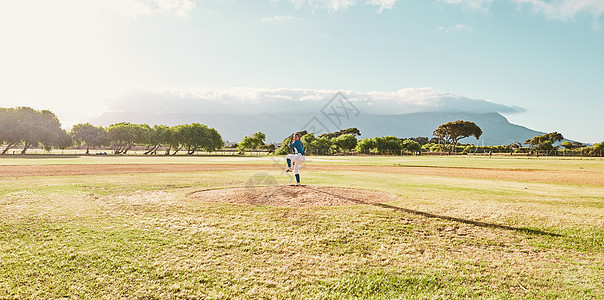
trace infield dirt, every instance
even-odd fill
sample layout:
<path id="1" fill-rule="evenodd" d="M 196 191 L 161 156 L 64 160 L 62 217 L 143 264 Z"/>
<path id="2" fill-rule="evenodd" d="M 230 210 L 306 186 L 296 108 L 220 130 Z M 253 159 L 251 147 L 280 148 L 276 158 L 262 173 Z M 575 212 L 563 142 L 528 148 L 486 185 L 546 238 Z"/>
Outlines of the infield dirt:
<path id="1" fill-rule="evenodd" d="M 604 174 L 599 172 L 577 171 L 557 171 L 514 169 L 477 168 L 437 167 L 389 166 L 337 165 L 305 165 L 303 170 L 308 172 L 333 171 L 346 171 L 392 173 L 433 176 L 472 178 L 481 179 L 554 183 L 584 185 L 604 185 Z M 45 165 L 23 166 L 0 166 L 0 177 L 54 176 L 87 175 L 100 175 L 140 173 L 204 172 L 209 171 L 250 170 L 279 170 L 276 165 L 265 164 L 126 164 L 92 164 L 88 165 Z"/>
<path id="2" fill-rule="evenodd" d="M 210 202 L 219 202 L 237 204 L 259 205 L 287 207 L 337 206 L 361 204 L 371 204 L 392 201 L 397 199 L 396 195 L 382 192 L 356 189 L 331 187 L 320 187 L 281 185 L 272 185 L 274 186 L 233 188 L 225 189 L 212 189 L 195 192 L 189 195 L 190 198 Z"/>

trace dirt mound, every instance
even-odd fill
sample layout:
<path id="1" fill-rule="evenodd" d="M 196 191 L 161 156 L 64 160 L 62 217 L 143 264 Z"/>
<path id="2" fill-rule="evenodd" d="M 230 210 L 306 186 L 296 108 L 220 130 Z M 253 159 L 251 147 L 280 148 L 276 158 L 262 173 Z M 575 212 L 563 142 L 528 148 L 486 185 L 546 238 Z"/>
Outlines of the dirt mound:
<path id="1" fill-rule="evenodd" d="M 274 185 L 263 187 L 247 187 L 224 189 L 203 190 L 190 194 L 189 197 L 198 200 L 210 202 L 216 202 L 240 204 L 274 206 L 285 207 L 336 206 L 381 203 L 396 200 L 396 195 L 383 192 L 355 189 L 331 187 L 307 186 Z"/>

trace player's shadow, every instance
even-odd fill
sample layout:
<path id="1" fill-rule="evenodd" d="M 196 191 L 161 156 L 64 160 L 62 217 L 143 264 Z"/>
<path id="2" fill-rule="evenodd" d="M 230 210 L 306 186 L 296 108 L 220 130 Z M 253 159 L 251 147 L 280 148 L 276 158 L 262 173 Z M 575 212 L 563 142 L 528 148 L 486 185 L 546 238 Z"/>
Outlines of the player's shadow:
<path id="1" fill-rule="evenodd" d="M 439 215 L 431 213 L 413 210 L 382 203 L 370 203 L 354 198 L 346 197 L 325 191 L 317 189 L 307 186 L 303 186 L 303 188 L 307 188 L 322 193 L 326 194 L 360 204 L 371 205 L 407 213 L 419 215 L 430 218 L 442 219 L 481 227 L 492 228 L 496 228 L 521 232 L 532 234 L 544 235 L 556 237 L 560 237 L 563 235 L 548 232 L 540 230 L 496 224 L 464 219 L 455 217 Z"/>

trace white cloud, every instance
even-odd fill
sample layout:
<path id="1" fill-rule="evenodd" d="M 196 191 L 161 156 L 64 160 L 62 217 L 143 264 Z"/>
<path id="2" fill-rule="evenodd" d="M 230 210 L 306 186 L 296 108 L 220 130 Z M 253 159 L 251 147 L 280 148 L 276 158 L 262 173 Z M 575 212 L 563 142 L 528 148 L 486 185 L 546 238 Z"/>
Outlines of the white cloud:
<path id="1" fill-rule="evenodd" d="M 368 0 L 364 1 L 356 0 L 285 0 L 290 2 L 298 9 L 307 8 L 314 11 L 319 10 L 327 10 L 330 12 L 335 13 L 344 11 L 349 8 L 359 4 L 365 4 L 374 6 L 378 6 L 378 12 L 380 13 L 387 9 L 392 9 L 398 0 Z M 280 0 L 270 0 L 273 2 L 277 2 Z"/>
<path id="2" fill-rule="evenodd" d="M 445 27 L 443 26 L 439 27 L 439 30 L 444 32 L 447 33 L 452 32 L 469 31 L 473 31 L 473 28 L 469 26 L 460 24 L 450 27 Z"/>
<path id="3" fill-rule="evenodd" d="M 541 0 L 513 0 L 521 6 L 526 5 L 531 6 L 535 12 L 544 14 L 546 17 L 564 20 L 572 19 L 576 14 L 591 14 L 597 18 L 604 14 L 604 1 L 600 0 L 557 0 L 548 2 Z"/>
<path id="4" fill-rule="evenodd" d="M 350 7 L 356 5 L 356 0 L 287 0 L 296 6 L 296 9 L 309 8 L 312 10 L 319 10 L 326 9 L 332 12 L 337 12 L 345 10 Z"/>
<path id="5" fill-rule="evenodd" d="M 488 10 L 490 6 L 494 0 L 439 0 L 442 2 L 449 4 L 454 4 L 463 5 L 468 8 L 472 10 L 484 12 L 488 11 Z"/>
<path id="6" fill-rule="evenodd" d="M 335 90 L 298 89 L 234 88 L 223 90 L 193 89 L 182 91 L 159 91 L 142 90 L 134 91 L 115 100 L 110 103 L 110 111 L 132 111 L 152 113 L 187 113 L 210 114 L 277 114 L 300 113 L 317 113 L 339 91 Z M 373 92 L 343 91 L 347 98 L 364 114 L 402 114 L 422 112 L 462 112 L 485 113 L 489 112 L 512 113 L 524 112 L 523 108 L 495 103 L 487 100 L 455 95 L 435 90 L 431 88 L 409 88 L 391 92 Z"/>
<path id="7" fill-rule="evenodd" d="M 549 18 L 564 20 L 572 19 L 576 14 L 590 14 L 597 18 L 598 18 L 604 14 L 604 0 L 552 0 L 548 1 L 542 0 L 514 0 L 510 1 L 506 0 L 505 2 L 512 2 L 518 4 L 519 8 L 527 6 L 531 7 L 536 13 L 542 14 Z M 449 4 L 463 5 L 473 10 L 486 12 L 495 0 L 439 0 L 442 2 Z"/>
<path id="8" fill-rule="evenodd" d="M 190 12 L 196 7 L 195 3 L 191 0 L 155 0 L 152 2 L 155 2 L 159 11 L 163 13 L 172 14 L 176 16 L 181 18 L 185 18 L 189 17 Z"/>
<path id="9" fill-rule="evenodd" d="M 379 6 L 378 11 L 380 13 L 381 13 L 385 10 L 383 9 L 392 9 L 398 0 L 372 0 L 367 3 L 374 5 L 375 6 Z"/>
<path id="10" fill-rule="evenodd" d="M 280 23 L 293 20 L 295 19 L 295 17 L 286 15 L 280 15 L 282 16 L 278 16 L 266 17 L 262 18 L 259 20 L 263 23 L 269 24 L 276 23 Z"/>

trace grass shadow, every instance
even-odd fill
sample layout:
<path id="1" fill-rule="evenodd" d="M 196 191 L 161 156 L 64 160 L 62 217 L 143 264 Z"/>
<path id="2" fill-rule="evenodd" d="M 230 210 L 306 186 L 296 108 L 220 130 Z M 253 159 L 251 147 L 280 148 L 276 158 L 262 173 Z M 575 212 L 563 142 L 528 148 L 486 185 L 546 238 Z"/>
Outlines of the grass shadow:
<path id="1" fill-rule="evenodd" d="M 300 186 L 303 188 L 311 189 L 317 192 L 326 194 L 360 204 L 376 206 L 397 211 L 419 215 L 425 217 L 446 220 L 487 228 L 495 228 L 508 230 L 522 232 L 524 233 L 542 235 L 556 237 L 562 237 L 562 235 L 548 232 L 540 230 L 520 227 L 516 227 L 471 220 L 448 216 L 441 215 L 399 207 L 382 203 L 370 203 L 357 199 L 343 196 L 306 186 Z"/>

